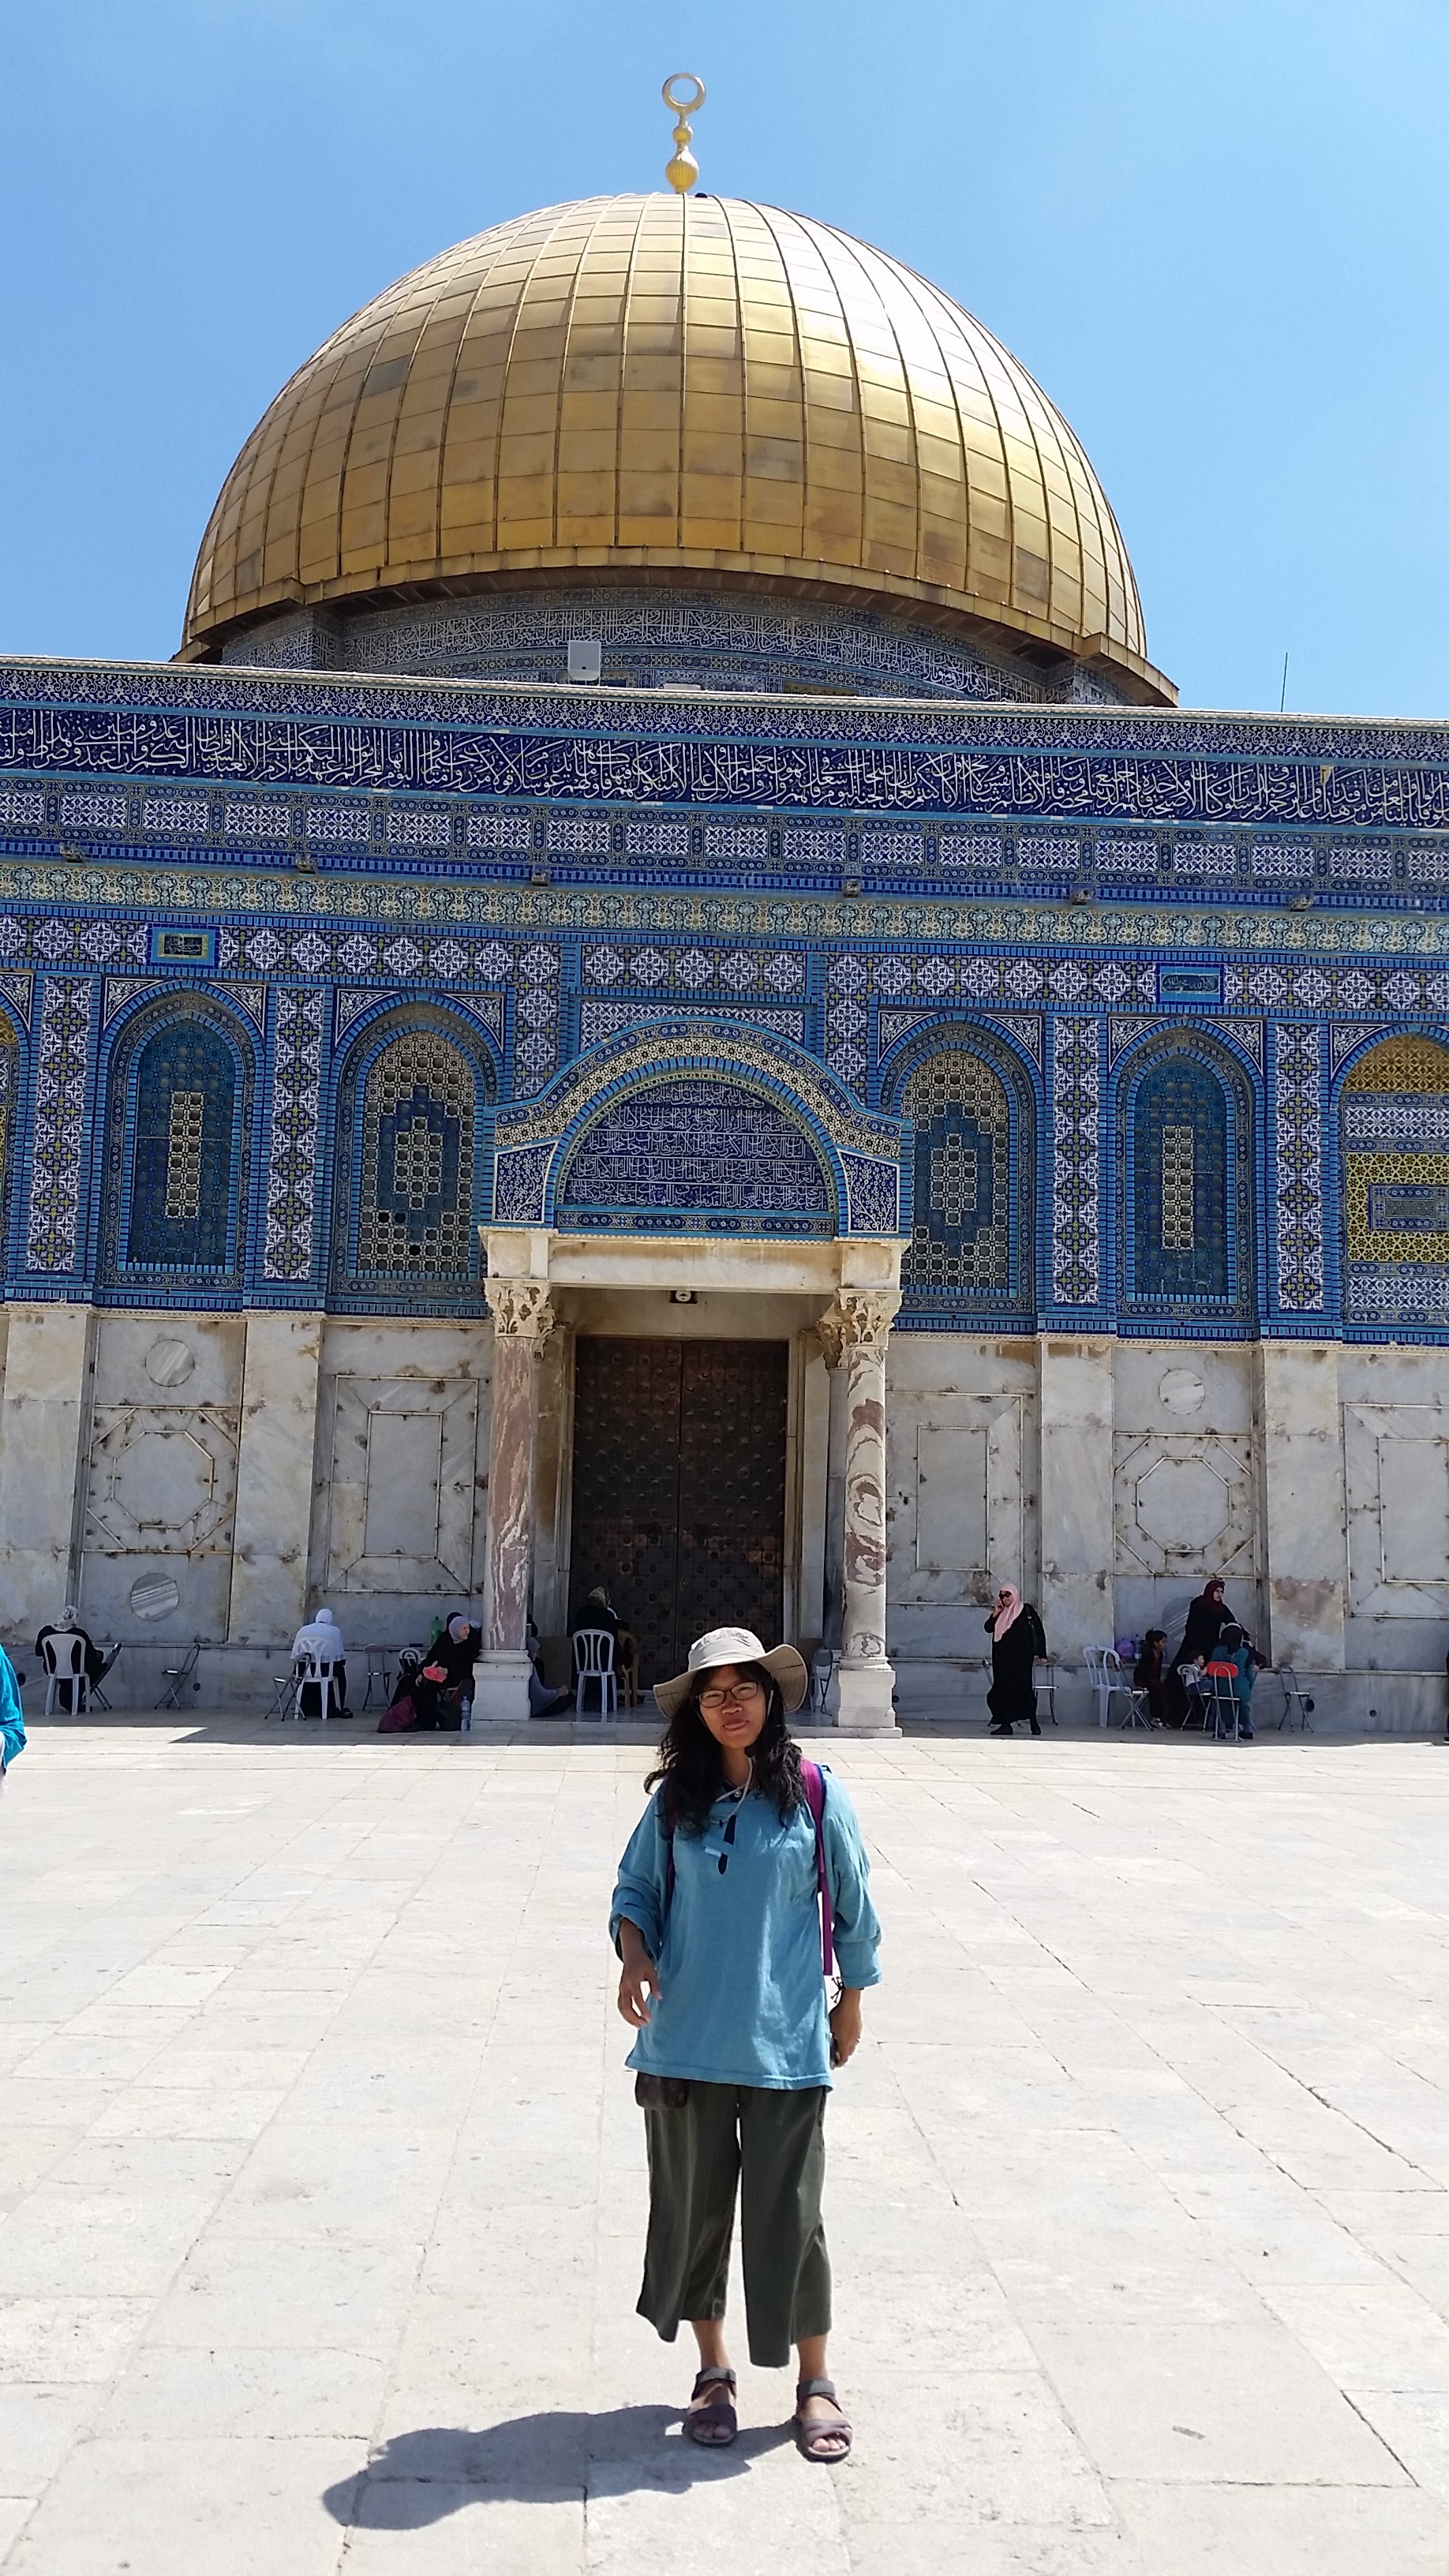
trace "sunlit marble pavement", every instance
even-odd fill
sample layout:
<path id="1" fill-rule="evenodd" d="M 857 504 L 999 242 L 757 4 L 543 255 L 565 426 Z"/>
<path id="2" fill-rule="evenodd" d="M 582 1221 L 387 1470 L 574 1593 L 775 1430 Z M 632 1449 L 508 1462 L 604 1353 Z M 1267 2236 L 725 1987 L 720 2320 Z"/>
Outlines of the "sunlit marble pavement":
<path id="1" fill-rule="evenodd" d="M 874 1852 L 888 1973 L 829 2118 L 837 2373 L 858 2427 L 855 2456 L 837 2472 L 805 2465 L 787 2440 L 788 2375 L 741 2371 L 744 2435 L 727 2456 L 695 2452 L 676 2429 L 689 2366 L 634 2318 L 643 2206 L 642 2146 L 601 1924 L 613 1860 L 640 1803 L 640 1741 L 379 1739 L 368 1732 L 122 1719 L 38 1728 L 0 1806 L 0 2561 L 9 2576 L 375 2576 L 375 2571 L 814 2576 L 962 2569 L 993 2576 L 1445 2576 L 1449 2546 L 1449 1749 L 1422 1741 L 1203 1743 L 1089 1736 L 836 1742 Z"/>

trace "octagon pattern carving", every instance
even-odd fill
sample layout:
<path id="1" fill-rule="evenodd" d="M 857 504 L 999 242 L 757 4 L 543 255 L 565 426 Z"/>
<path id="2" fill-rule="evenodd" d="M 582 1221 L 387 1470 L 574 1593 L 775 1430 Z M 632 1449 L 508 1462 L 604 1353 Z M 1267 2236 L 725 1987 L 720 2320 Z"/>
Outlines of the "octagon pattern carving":
<path id="1" fill-rule="evenodd" d="M 1249 1440 L 1246 1435 L 1218 1435 L 1202 1432 L 1115 1436 L 1115 1560 L 1118 1573 L 1180 1576 L 1231 1572 L 1242 1576 L 1255 1572 L 1256 1520 Z"/>

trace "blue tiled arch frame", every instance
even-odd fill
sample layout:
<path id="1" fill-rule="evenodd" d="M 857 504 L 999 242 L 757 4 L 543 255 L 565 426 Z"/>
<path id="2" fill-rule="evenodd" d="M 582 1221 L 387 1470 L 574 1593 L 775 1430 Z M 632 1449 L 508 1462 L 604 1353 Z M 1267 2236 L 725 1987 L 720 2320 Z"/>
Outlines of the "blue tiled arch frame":
<path id="1" fill-rule="evenodd" d="M 110 1305 L 174 1306 L 179 1296 L 198 1307 L 236 1307 L 244 1302 L 255 1257 L 262 1181 L 255 1115 L 260 1073 L 258 1033 L 218 987 L 167 984 L 134 995 L 114 1016 L 98 1040 L 93 1097 L 97 1108 L 90 1165 L 88 1268 L 94 1280 L 97 1302 Z M 223 1039 L 235 1066 L 226 1261 L 223 1270 L 161 1272 L 156 1265 L 133 1264 L 123 1257 L 131 1221 L 138 1086 L 141 1060 L 151 1039 L 185 1020 L 199 1020 Z"/>
<path id="2" fill-rule="evenodd" d="M 1250 1339 L 1258 1336 L 1267 1301 L 1266 1240 L 1266 1163 L 1268 1120 L 1262 1069 L 1238 1038 L 1215 1023 L 1186 1018 L 1155 1026 L 1127 1046 L 1109 1071 L 1105 1109 L 1111 1194 L 1103 1230 L 1110 1300 L 1118 1333 L 1127 1337 Z M 1135 1297 L 1132 1290 L 1132 1246 L 1135 1211 L 1135 1103 L 1143 1081 L 1165 1061 L 1183 1058 L 1196 1062 L 1222 1084 L 1227 1101 L 1226 1199 L 1231 1212 L 1228 1252 L 1229 1296 L 1221 1301 L 1191 1300 L 1172 1307 Z"/>
<path id="3" fill-rule="evenodd" d="M 390 1294 L 378 1284 L 361 1281 L 355 1267 L 360 1181 L 361 1131 L 358 1113 L 369 1071 L 393 1038 L 414 1029 L 429 1030 L 456 1047 L 474 1069 L 475 1084 L 472 1234 L 474 1243 L 491 1207 L 495 1117 L 503 1079 L 502 1059 L 496 1038 L 481 1019 L 467 1011 L 466 996 L 402 988 L 380 993 L 349 1026 L 330 1064 L 325 1106 L 324 1201 L 325 1304 L 330 1312 L 403 1313 L 437 1316 L 484 1315 L 486 1303 L 480 1274 L 470 1290 L 426 1296 L 413 1291 Z"/>
<path id="4" fill-rule="evenodd" d="M 956 1046 L 979 1054 L 1005 1084 L 1009 1119 L 1010 1254 L 1012 1294 L 1007 1305 L 927 1299 L 907 1290 L 896 1326 L 900 1330 L 1036 1330 L 1041 1265 L 1046 1253 L 1038 1165 L 1045 1104 L 1041 1069 L 1024 1041 L 1011 1028 L 957 1007 L 948 1007 L 900 1036 L 882 1055 L 877 1075 L 880 1099 L 898 1116 L 905 1087 L 921 1063 Z M 902 1230 L 909 1233 L 914 1223 L 914 1133 L 901 1118 Z"/>
<path id="5" fill-rule="evenodd" d="M 1433 1325 L 1350 1323 L 1343 1311 L 1345 1224 L 1343 1196 L 1343 1097 L 1354 1069 L 1385 1044 L 1418 1037 L 1449 1052 L 1449 1021 L 1417 1016 L 1374 1028 L 1349 1050 L 1333 1070 L 1328 1083 L 1323 1152 L 1323 1202 L 1328 1274 L 1331 1284 L 1333 1323 L 1325 1327 L 1356 1343 L 1379 1343 L 1388 1331 L 1395 1342 L 1444 1343 L 1445 1327 Z"/>
<path id="6" fill-rule="evenodd" d="M 649 1026 L 615 1034 L 573 1059 L 537 1099 L 499 1111 L 496 1132 L 494 1223 L 553 1226 L 560 1181 L 575 1148 L 600 1113 L 627 1094 L 653 1088 L 671 1076 L 704 1077 L 740 1085 L 773 1102 L 804 1131 L 834 1188 L 838 1233 L 894 1236 L 899 1230 L 900 1125 L 896 1119 L 863 1109 L 847 1086 L 802 1047 L 723 1013 L 707 1023 L 663 1014 Z M 768 1235 L 768 1225 L 731 1229 L 740 1234 Z"/>

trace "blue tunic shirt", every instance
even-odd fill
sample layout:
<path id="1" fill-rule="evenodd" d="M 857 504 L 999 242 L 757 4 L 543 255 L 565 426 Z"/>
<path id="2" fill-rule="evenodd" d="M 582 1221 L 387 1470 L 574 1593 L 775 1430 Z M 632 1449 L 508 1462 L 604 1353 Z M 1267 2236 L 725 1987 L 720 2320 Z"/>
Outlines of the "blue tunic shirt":
<path id="1" fill-rule="evenodd" d="M 7 1655 L 0 1648 L 0 1775 L 26 1745 L 26 1734 L 14 1671 Z"/>
<path id="2" fill-rule="evenodd" d="M 784 1824 L 771 1801 L 758 1793 L 717 1799 L 702 1835 L 674 1835 L 675 1886 L 665 1919 L 669 1842 L 661 1787 L 646 1810 L 623 1856 L 611 1910 L 611 1939 L 624 1918 L 635 1923 L 660 1971 L 662 1989 L 626 2063 L 638 2072 L 769 2089 L 829 2087 L 829 2036 L 821 1948 L 814 1825 L 807 1806 L 798 1807 Z M 879 1924 L 868 1892 L 868 1865 L 853 1808 L 842 1785 L 826 1773 L 823 1837 L 837 1967 L 844 1986 L 862 1988 L 878 1982 Z"/>

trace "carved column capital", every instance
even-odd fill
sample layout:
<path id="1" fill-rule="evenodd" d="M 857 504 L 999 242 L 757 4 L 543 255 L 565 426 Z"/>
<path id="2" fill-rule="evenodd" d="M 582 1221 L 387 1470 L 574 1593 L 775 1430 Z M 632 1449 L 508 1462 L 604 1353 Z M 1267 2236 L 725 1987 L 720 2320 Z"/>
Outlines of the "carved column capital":
<path id="1" fill-rule="evenodd" d="M 834 1304 L 817 1319 L 814 1328 L 821 1347 L 827 1369 L 833 1372 L 839 1368 L 845 1349 L 842 1320 Z"/>
<path id="2" fill-rule="evenodd" d="M 537 1353 L 547 1339 L 555 1323 L 548 1282 L 489 1277 L 485 1283 L 486 1296 L 496 1335 L 526 1343 Z"/>
<path id="3" fill-rule="evenodd" d="M 899 1290 L 864 1290 L 841 1288 L 816 1325 L 828 1367 L 836 1367 L 847 1350 L 860 1350 L 872 1357 L 884 1360 L 891 1327 L 902 1300 Z"/>

